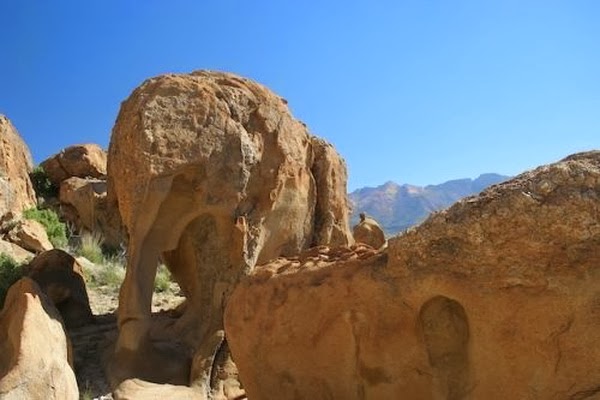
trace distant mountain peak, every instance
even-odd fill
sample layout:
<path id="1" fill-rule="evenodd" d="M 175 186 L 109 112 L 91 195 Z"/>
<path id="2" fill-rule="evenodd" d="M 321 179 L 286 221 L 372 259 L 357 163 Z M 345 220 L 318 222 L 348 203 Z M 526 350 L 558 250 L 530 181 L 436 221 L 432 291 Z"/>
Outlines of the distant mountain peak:
<path id="1" fill-rule="evenodd" d="M 478 193 L 489 186 L 509 179 L 509 177 L 495 173 L 484 173 L 474 179 L 468 178 L 456 179 L 433 185 L 421 186 L 406 184 L 399 184 L 393 181 L 388 181 L 378 187 L 366 187 L 358 189 L 349 194 L 353 210 L 351 221 L 353 225 L 359 221 L 359 212 L 364 212 L 378 221 L 387 235 L 393 235 L 423 221 L 431 212 L 445 208 L 464 197 Z"/>

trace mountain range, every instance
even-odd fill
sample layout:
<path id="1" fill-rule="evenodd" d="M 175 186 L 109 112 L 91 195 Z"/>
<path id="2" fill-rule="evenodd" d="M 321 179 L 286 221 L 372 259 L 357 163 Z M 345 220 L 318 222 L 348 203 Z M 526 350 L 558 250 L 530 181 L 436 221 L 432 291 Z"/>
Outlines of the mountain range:
<path id="1" fill-rule="evenodd" d="M 473 180 L 469 178 L 452 180 L 436 185 L 419 186 L 407 184 L 398 184 L 390 180 L 379 187 L 366 187 L 355 190 L 349 194 L 352 210 L 351 223 L 353 227 L 359 221 L 359 213 L 364 212 L 379 222 L 386 235 L 393 235 L 421 222 L 432 212 L 446 208 L 462 198 L 478 193 L 488 187 L 506 180 L 510 177 L 493 173 L 486 173 Z"/>

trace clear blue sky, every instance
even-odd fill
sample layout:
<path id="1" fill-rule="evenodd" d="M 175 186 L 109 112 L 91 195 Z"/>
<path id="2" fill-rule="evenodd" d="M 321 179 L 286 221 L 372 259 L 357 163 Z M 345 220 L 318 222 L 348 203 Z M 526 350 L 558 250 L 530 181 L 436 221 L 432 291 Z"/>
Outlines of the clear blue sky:
<path id="1" fill-rule="evenodd" d="M 0 113 L 8 115 L 28 143 L 37 162 L 73 143 L 94 142 L 107 146 L 119 105 L 144 79 L 162 73 L 209 69 L 230 71 L 255 79 L 287 99 L 295 116 L 308 124 L 312 132 L 331 141 L 349 163 L 350 189 L 392 180 L 402 183 L 427 184 L 492 172 L 511 175 L 581 150 L 600 148 L 600 1 L 555 1 L 497 0 L 333 1 L 125 0 L 2 0 L 0 11 Z"/>

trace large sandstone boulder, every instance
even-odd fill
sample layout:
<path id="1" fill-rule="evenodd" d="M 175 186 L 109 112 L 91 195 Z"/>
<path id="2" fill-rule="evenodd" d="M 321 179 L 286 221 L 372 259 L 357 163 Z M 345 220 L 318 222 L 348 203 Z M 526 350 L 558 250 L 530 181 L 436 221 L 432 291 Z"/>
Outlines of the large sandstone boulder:
<path id="1" fill-rule="evenodd" d="M 118 210 L 107 203 L 107 185 L 105 180 L 75 177 L 71 177 L 63 181 L 60 185 L 60 192 L 59 197 L 61 204 L 61 215 L 74 226 L 78 232 L 84 232 L 101 233 L 104 243 L 114 246 L 119 245 L 123 240 L 121 229 L 121 222 Z"/>
<path id="2" fill-rule="evenodd" d="M 390 240 L 388 249 L 377 253 L 357 249 L 348 254 L 324 250 L 300 259 L 281 259 L 256 268 L 253 274 L 237 287 L 226 306 L 225 325 L 228 341 L 248 397 L 254 400 L 311 398 L 358 399 L 563 399 L 590 399 L 598 397 L 600 377 L 600 301 L 600 151 L 575 155 L 555 164 L 544 166 L 464 200 L 445 211 L 433 215 L 420 226 Z"/>
<path id="3" fill-rule="evenodd" d="M 60 186 L 61 182 L 71 177 L 90 178 L 106 178 L 107 154 L 98 144 L 82 144 L 67 147 L 41 163 L 41 166 L 47 174 L 49 180 L 56 186 Z"/>
<path id="4" fill-rule="evenodd" d="M 0 115 L 0 217 L 9 212 L 19 214 L 24 210 L 36 206 L 36 196 L 29 175 L 33 168 L 32 158 L 29 149 L 20 136 L 15 128 L 8 119 L 4 115 Z"/>
<path id="5" fill-rule="evenodd" d="M 109 201 L 116 201 L 129 236 L 127 273 L 120 294 L 118 315 L 120 332 L 111 373 L 114 382 L 133 377 L 174 382 L 178 378 L 168 375 L 145 377 L 161 371 L 148 371 L 147 354 L 162 354 L 149 336 L 152 287 L 158 261 L 161 255 L 187 297 L 187 306 L 183 315 L 170 331 L 172 338 L 183 341 L 194 355 L 187 381 L 205 396 L 214 396 L 220 385 L 217 370 L 226 345 L 223 339 L 223 308 L 234 285 L 257 264 L 282 255 L 291 256 L 311 246 L 323 243 L 347 246 L 352 240 L 348 227 L 346 196 L 346 167 L 340 157 L 327 143 L 310 135 L 305 126 L 291 116 L 285 101 L 259 84 L 230 74 L 200 71 L 187 75 L 167 75 L 148 80 L 123 103 L 112 136 L 108 155 Z M 170 352 L 164 351 L 162 365 L 171 365 Z"/>
<path id="6" fill-rule="evenodd" d="M 48 237 L 45 227 L 38 221 L 26 219 L 23 219 L 16 222 L 13 228 L 8 233 L 5 237 L 13 243 L 28 251 L 36 253 L 40 253 L 54 248 Z"/>
<path id="7" fill-rule="evenodd" d="M 60 249 L 54 249 L 40 254 L 31 261 L 27 268 L 29 277 L 37 282 L 59 311 L 67 327 L 72 328 L 81 326 L 90 322 L 93 317 L 86 288 L 82 267 L 71 255 Z"/>
<path id="8" fill-rule="evenodd" d="M 7 400 L 44 400 L 49 399 L 60 400 L 79 399 L 79 394 L 76 379 L 69 361 L 70 357 L 70 346 L 62 324 L 60 315 L 35 282 L 28 278 L 22 278 L 11 287 L 7 295 L 4 307 L 0 315 L 0 398 Z"/>
<path id="9" fill-rule="evenodd" d="M 361 213 L 359 223 L 353 227 L 353 236 L 356 242 L 366 244 L 376 249 L 378 249 L 386 243 L 385 236 L 383 231 L 379 224 L 373 219 L 368 217 L 363 213 Z"/>

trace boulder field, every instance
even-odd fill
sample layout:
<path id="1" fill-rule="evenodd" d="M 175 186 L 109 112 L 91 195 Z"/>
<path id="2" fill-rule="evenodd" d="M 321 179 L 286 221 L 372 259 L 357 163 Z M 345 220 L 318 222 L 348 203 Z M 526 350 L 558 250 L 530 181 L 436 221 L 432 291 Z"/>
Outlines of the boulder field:
<path id="1" fill-rule="evenodd" d="M 119 294 L 118 335 L 105 360 L 114 399 L 146 399 L 165 398 L 202 400 L 347 399 L 592 399 L 600 397 L 600 155 L 598 151 L 577 154 L 520 175 L 429 217 L 424 223 L 386 241 L 379 224 L 368 217 L 350 233 L 345 163 L 336 150 L 291 115 L 286 101 L 263 86 L 233 74 L 199 71 L 183 75 L 164 75 L 147 80 L 122 103 L 106 155 L 97 145 L 74 145 L 45 161 L 47 178 L 58 191 L 43 203 L 55 207 L 80 231 L 101 231 L 107 244 L 127 246 L 127 272 Z M 19 222 L 20 212 L 37 204 L 30 179 L 31 155 L 9 120 L 0 115 L 0 249 L 22 260 L 42 252 L 28 267 L 29 275 L 11 287 L 0 315 L 0 398 L 78 398 L 78 390 L 71 366 L 71 348 L 64 328 L 93 323 L 81 267 L 71 256 L 36 239 L 30 223 Z M 168 313 L 170 318 L 151 318 L 151 303 L 158 262 L 167 265 L 187 301 Z"/>
<path id="2" fill-rule="evenodd" d="M 573 155 L 557 163 L 544 166 L 486 190 L 428 218 L 423 224 L 389 241 L 388 248 L 379 252 L 357 248 L 344 251 L 322 248 L 296 258 L 282 258 L 258 267 L 236 288 L 228 302 L 224 319 L 227 339 L 248 397 L 253 400 L 286 399 L 591 399 L 600 396 L 600 183 L 600 151 Z"/>

